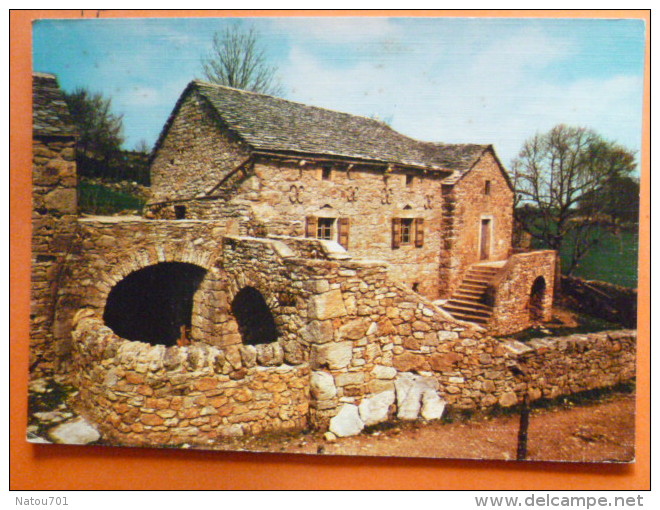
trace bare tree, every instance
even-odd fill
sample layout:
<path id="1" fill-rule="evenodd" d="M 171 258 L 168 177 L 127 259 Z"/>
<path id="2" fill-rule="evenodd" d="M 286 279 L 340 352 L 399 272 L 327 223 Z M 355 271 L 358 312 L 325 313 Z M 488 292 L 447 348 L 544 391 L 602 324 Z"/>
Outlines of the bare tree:
<path id="1" fill-rule="evenodd" d="M 202 63 L 206 79 L 213 83 L 265 94 L 280 95 L 283 91 L 277 75 L 277 68 L 268 64 L 265 52 L 259 42 L 259 35 L 255 28 L 251 27 L 246 30 L 240 24 L 234 24 L 227 27 L 223 32 L 219 32 L 214 35 L 212 50 Z"/>
<path id="2" fill-rule="evenodd" d="M 146 154 L 150 154 L 151 150 L 150 146 L 145 139 L 140 139 L 135 145 L 133 151 Z"/>
<path id="3" fill-rule="evenodd" d="M 607 201 L 596 197 L 604 198 L 603 192 L 616 179 L 630 174 L 636 167 L 634 153 L 615 143 L 606 140 L 593 131 L 585 128 L 558 125 L 547 133 L 534 136 L 525 143 L 517 159 L 512 163 L 513 177 L 517 201 L 516 218 L 526 231 L 548 248 L 566 253 L 570 246 L 569 265 L 563 270 L 570 275 L 580 261 L 599 240 L 599 235 L 603 227 L 611 226 L 613 220 L 607 213 Z"/>

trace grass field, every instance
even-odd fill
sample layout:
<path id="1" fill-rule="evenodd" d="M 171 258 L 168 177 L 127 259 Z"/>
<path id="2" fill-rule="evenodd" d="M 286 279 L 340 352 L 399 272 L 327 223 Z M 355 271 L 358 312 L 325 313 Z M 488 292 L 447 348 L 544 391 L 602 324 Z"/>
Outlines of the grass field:
<path id="1" fill-rule="evenodd" d="M 637 271 L 638 263 L 638 231 L 622 231 L 618 236 L 607 231 L 603 231 L 601 239 L 582 260 L 579 265 L 574 271 L 572 275 L 590 280 L 599 280 L 627 287 L 636 288 L 638 279 Z M 565 266 L 568 262 L 566 253 L 570 252 L 571 247 L 566 245 L 566 249 L 562 251 L 562 261 Z"/>
<path id="2" fill-rule="evenodd" d="M 81 181 L 79 184 L 79 205 L 81 212 L 89 214 L 104 215 L 117 213 L 129 210 L 140 211 L 144 205 L 144 200 L 129 194 L 118 192 L 110 189 L 102 185 Z"/>

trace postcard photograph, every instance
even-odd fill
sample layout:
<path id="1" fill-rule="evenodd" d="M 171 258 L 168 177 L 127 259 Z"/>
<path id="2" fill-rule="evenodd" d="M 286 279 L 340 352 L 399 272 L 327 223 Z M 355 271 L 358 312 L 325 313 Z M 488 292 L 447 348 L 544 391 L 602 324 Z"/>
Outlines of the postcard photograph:
<path id="1" fill-rule="evenodd" d="M 94 19 L 44 19 L 33 22 L 32 217 L 31 319 L 28 442 L 43 443 L 343 455 L 580 462 L 634 463 L 640 179 L 646 26 L 641 19 L 579 19 L 403 17 L 103 18 Z"/>

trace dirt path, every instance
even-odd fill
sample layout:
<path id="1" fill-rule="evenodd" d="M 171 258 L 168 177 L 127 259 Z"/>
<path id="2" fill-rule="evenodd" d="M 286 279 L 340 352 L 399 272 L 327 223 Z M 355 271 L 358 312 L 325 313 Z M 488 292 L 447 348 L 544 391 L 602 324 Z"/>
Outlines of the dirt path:
<path id="1" fill-rule="evenodd" d="M 451 423 L 412 423 L 397 425 L 389 429 L 347 438 L 341 438 L 331 442 L 324 440 L 322 434 L 312 434 L 289 437 L 248 439 L 232 448 L 222 447 L 218 449 L 242 449 L 256 451 L 341 455 L 431 457 L 473 459 L 481 458 L 511 460 L 516 457 L 519 416 L 514 415 Z M 536 409 L 531 413 L 528 440 L 528 459 L 578 462 L 601 461 L 628 462 L 634 458 L 634 395 L 618 393 L 604 397 L 595 403 L 577 406 L 567 404 L 549 409 Z"/>

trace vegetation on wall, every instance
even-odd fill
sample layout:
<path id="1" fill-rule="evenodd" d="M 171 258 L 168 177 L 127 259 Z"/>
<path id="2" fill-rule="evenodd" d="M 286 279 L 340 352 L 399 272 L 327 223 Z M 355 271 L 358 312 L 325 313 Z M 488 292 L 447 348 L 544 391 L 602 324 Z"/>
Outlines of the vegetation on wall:
<path id="1" fill-rule="evenodd" d="M 140 212 L 145 204 L 145 200 L 134 194 L 114 190 L 107 186 L 102 184 L 92 183 L 85 180 L 80 180 L 78 188 L 78 201 L 81 212 L 96 215 L 110 215 L 128 211 L 135 212 Z"/>

